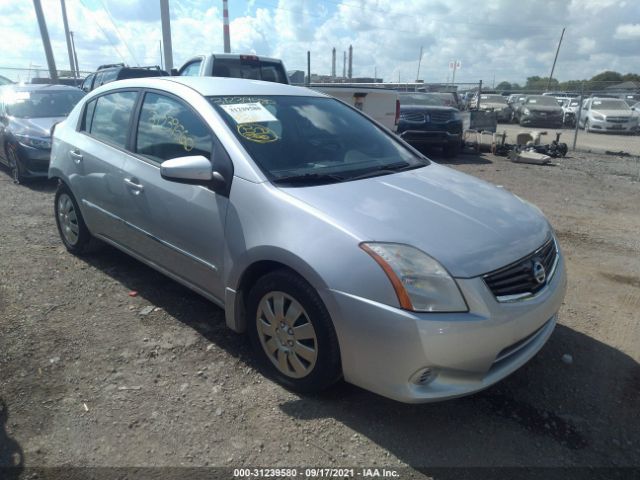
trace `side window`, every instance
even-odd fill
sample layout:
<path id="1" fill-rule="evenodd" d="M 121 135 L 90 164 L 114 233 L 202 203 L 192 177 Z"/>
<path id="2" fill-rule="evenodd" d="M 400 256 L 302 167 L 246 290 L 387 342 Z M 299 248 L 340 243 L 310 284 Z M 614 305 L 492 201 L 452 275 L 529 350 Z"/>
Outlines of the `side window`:
<path id="1" fill-rule="evenodd" d="M 103 85 L 112 81 L 115 81 L 117 77 L 118 71 L 114 69 L 115 70 L 109 70 L 104 72 L 101 81 L 101 85 Z"/>
<path id="2" fill-rule="evenodd" d="M 90 74 L 83 82 L 81 89 L 85 91 L 86 92 L 90 92 L 92 89 L 92 84 L 95 77 L 95 74 Z"/>
<path id="3" fill-rule="evenodd" d="M 80 131 L 84 131 L 89 132 L 91 128 L 91 124 L 93 117 L 95 109 L 96 104 L 96 100 L 92 100 L 86 104 L 84 111 L 84 115 L 80 127 Z"/>
<path id="4" fill-rule="evenodd" d="M 206 124 L 187 106 L 175 99 L 153 93 L 146 93 L 140 115 L 136 144 L 136 152 L 158 162 L 184 156 L 201 155 L 211 159 L 213 138 Z"/>
<path id="5" fill-rule="evenodd" d="M 102 82 L 103 72 L 99 72 L 101 73 L 97 73 L 93 84 L 93 89 L 97 88 L 102 85 Z"/>
<path id="6" fill-rule="evenodd" d="M 180 74 L 182 76 L 199 76 L 200 67 L 202 62 L 203 61 L 199 60 L 190 63 L 184 68 Z"/>
<path id="7" fill-rule="evenodd" d="M 137 96 L 137 92 L 115 92 L 98 97 L 94 109 L 93 118 L 88 132 L 95 138 L 106 141 L 120 147 L 125 148 L 128 130 L 131 117 Z"/>

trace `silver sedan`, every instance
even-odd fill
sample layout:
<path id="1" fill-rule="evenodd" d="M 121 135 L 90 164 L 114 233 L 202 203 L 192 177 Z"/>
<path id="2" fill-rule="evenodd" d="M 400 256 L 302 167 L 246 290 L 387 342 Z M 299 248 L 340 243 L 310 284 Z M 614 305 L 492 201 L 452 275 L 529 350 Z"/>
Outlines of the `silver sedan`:
<path id="1" fill-rule="evenodd" d="M 432 162 L 354 108 L 312 90 L 273 83 L 232 79 L 166 77 L 115 82 L 91 92 L 55 130 L 49 176 L 60 182 L 53 205 L 62 242 L 72 254 L 86 254 L 97 240 L 108 243 L 196 291 L 225 309 L 226 325 L 238 332 L 247 332 L 266 371 L 285 386 L 302 392 L 326 388 L 341 379 L 402 402 L 427 402 L 460 396 L 484 389 L 522 366 L 539 351 L 554 330 L 566 287 L 564 261 L 552 229 L 540 210 L 505 190 Z"/>

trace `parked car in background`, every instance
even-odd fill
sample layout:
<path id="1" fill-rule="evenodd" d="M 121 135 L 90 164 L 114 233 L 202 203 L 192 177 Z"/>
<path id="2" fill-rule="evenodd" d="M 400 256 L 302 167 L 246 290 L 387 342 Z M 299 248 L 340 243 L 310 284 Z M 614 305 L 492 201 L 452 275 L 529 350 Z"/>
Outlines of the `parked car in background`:
<path id="1" fill-rule="evenodd" d="M 15 183 L 20 183 L 29 178 L 47 176 L 51 147 L 51 130 L 53 125 L 65 118 L 85 93 L 77 88 L 59 85 L 13 85 L 0 87 L 0 162 L 9 167 Z"/>
<path id="2" fill-rule="evenodd" d="M 564 260 L 548 221 L 538 208 L 502 189 L 458 171 L 433 163 L 357 110 L 329 96 L 305 88 L 247 80 L 173 77 L 126 80 L 89 94 L 55 130 L 50 176 L 60 182 L 53 203 L 62 244 L 72 253 L 82 254 L 94 236 L 102 239 L 224 307 L 227 325 L 238 332 L 247 332 L 261 364 L 283 385 L 301 392 L 327 388 L 340 379 L 402 402 L 428 402 L 471 394 L 499 381 L 532 359 L 553 333 L 566 288 Z"/>
<path id="3" fill-rule="evenodd" d="M 126 79 L 150 77 L 169 76 L 169 73 L 163 70 L 159 66 L 137 67 L 132 67 L 120 64 L 101 65 L 96 72 L 87 76 L 82 83 L 81 88 L 84 92 L 89 92 L 105 84 L 113 81 Z"/>
<path id="4" fill-rule="evenodd" d="M 634 112 L 624 100 L 612 98 L 601 98 L 596 97 L 586 99 L 585 98 L 579 120 L 579 126 L 588 132 L 630 133 L 634 133 L 638 128 L 638 117 L 634 115 Z"/>
<path id="5" fill-rule="evenodd" d="M 421 146 L 427 145 L 441 147 L 446 158 L 454 157 L 460 152 L 462 137 L 462 119 L 459 110 L 447 105 L 443 97 L 436 93 L 405 92 L 400 94 L 400 117 L 397 130 L 398 135 L 412 145 Z"/>
<path id="6" fill-rule="evenodd" d="M 527 95 L 524 99 L 515 103 L 514 114 L 514 121 L 518 123 L 522 126 L 535 126 L 544 127 L 561 128 L 563 124 L 563 111 L 555 98 L 551 96 L 539 95 Z"/>
<path id="7" fill-rule="evenodd" d="M 285 84 L 289 84 L 288 77 L 282 61 L 278 59 L 253 55 L 226 54 L 197 55 L 185 62 L 181 68 L 173 73 L 180 76 L 206 76 L 251 79 Z"/>
<path id="8" fill-rule="evenodd" d="M 0 86 L 6 85 L 10 85 L 14 83 L 14 82 L 9 79 L 5 77 L 0 75 Z"/>
<path id="9" fill-rule="evenodd" d="M 480 110 L 490 110 L 494 111 L 498 122 L 510 122 L 512 113 L 506 97 L 498 94 L 482 94 L 480 97 Z"/>
<path id="10" fill-rule="evenodd" d="M 563 98 L 559 99 L 561 107 L 563 111 L 563 125 L 567 127 L 575 127 L 576 123 L 577 116 L 580 104 L 580 98 Z"/>

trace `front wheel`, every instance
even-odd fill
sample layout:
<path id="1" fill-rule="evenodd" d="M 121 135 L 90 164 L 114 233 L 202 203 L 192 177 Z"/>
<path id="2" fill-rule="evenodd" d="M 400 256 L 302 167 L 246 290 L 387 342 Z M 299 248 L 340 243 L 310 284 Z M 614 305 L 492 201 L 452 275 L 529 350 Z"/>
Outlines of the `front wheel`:
<path id="1" fill-rule="evenodd" d="M 15 146 L 8 146 L 8 155 L 9 163 L 12 179 L 15 184 L 19 184 L 23 183 L 25 179 L 24 172 L 24 168 L 20 159 L 19 154 Z"/>
<path id="2" fill-rule="evenodd" d="M 248 320 L 248 331 L 252 345 L 262 364 L 275 378 L 278 382 L 291 389 L 302 392 L 315 392 L 323 390 L 334 384 L 341 377 L 341 362 L 336 334 L 329 313 L 314 288 L 296 274 L 287 270 L 278 270 L 261 277 L 250 291 L 247 304 Z"/>

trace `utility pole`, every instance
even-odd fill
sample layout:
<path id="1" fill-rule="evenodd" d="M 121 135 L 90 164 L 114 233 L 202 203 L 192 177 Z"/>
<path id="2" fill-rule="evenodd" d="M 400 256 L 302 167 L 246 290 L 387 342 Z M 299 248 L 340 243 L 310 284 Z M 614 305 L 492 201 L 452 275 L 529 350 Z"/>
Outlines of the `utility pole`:
<path id="1" fill-rule="evenodd" d="M 416 79 L 416 83 L 419 80 L 421 64 L 421 62 L 423 54 L 423 46 L 420 47 L 420 52 L 418 64 Z"/>
<path id="2" fill-rule="evenodd" d="M 65 0 L 60 0 L 63 22 L 68 53 L 70 69 L 74 77 L 77 78 L 77 73 L 76 75 L 77 68 L 75 67 L 70 35 L 66 10 Z"/>
<path id="3" fill-rule="evenodd" d="M 47 28 L 41 4 L 40 0 L 33 0 L 34 7 L 40 31 L 47 61 L 50 75 L 51 82 L 55 84 L 58 83 L 58 76 L 54 58 L 50 42 Z"/>
<path id="4" fill-rule="evenodd" d="M 311 81 L 311 56 L 310 51 L 307 51 L 307 84 L 308 86 Z"/>
<path id="5" fill-rule="evenodd" d="M 162 29 L 162 37 L 164 48 L 164 62 L 165 68 L 169 73 L 173 69 L 172 48 L 169 7 L 168 0 L 160 0 L 161 21 Z"/>
<path id="6" fill-rule="evenodd" d="M 231 53 L 230 46 L 230 36 L 229 23 L 228 4 L 228 0 L 223 0 L 223 29 L 224 53 Z"/>
<path id="7" fill-rule="evenodd" d="M 550 83 L 553 76 L 554 71 L 559 52 L 563 38 L 564 32 L 565 32 L 565 28 L 563 27 L 560 39 L 558 44 L 553 63 L 550 76 L 549 77 L 547 84 L 546 90 L 548 91 L 550 87 Z"/>
<path id="8" fill-rule="evenodd" d="M 75 69 L 75 76 L 76 78 L 80 76 L 80 73 L 78 61 L 77 54 L 75 46 L 74 33 L 73 31 L 70 31 L 70 36 L 73 55 L 74 59 Z"/>

